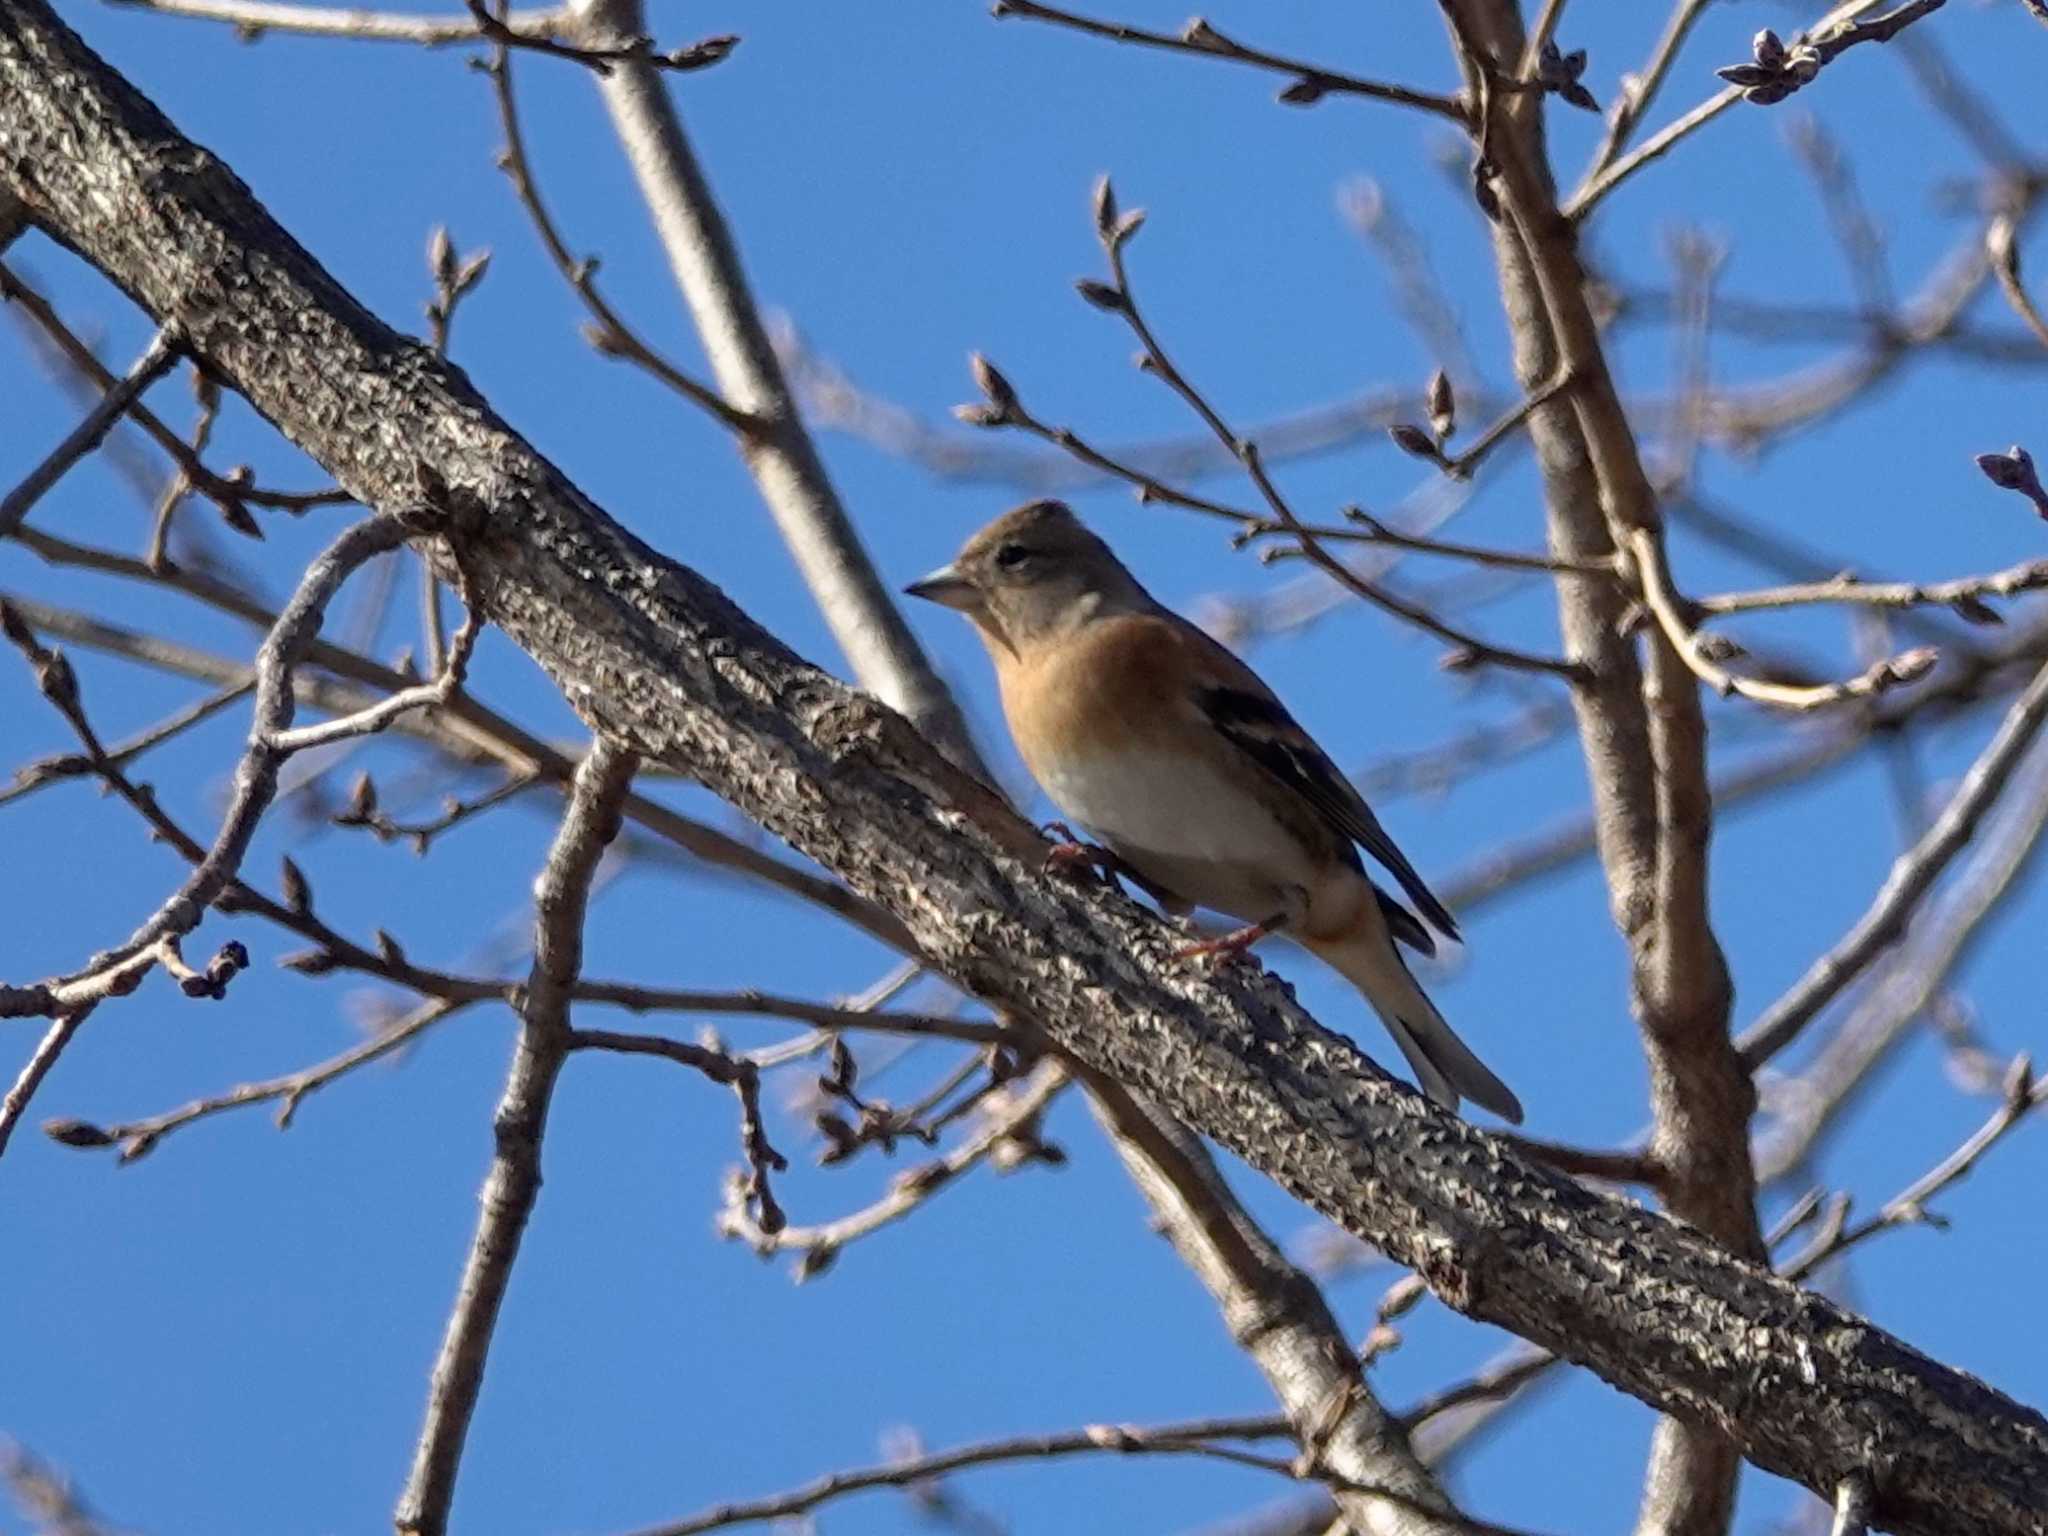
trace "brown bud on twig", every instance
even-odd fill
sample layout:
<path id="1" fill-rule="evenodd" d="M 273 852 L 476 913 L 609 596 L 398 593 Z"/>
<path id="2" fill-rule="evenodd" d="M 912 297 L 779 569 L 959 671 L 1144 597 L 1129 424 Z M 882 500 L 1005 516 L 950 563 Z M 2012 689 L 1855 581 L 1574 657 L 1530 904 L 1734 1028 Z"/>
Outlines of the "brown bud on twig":
<path id="1" fill-rule="evenodd" d="M 1327 92 L 1326 87 L 1316 76 L 1304 76 L 1281 89 L 1276 99 L 1282 103 L 1301 106 L 1312 105 L 1322 100 Z"/>
<path id="2" fill-rule="evenodd" d="M 1411 423 L 1398 423 L 1387 428 L 1389 436 L 1395 445 L 1410 455 L 1436 462 L 1440 461 L 1441 455 L 1437 440 L 1421 427 Z"/>
<path id="3" fill-rule="evenodd" d="M 1431 377 L 1426 390 L 1426 402 L 1431 428 L 1440 444 L 1455 431 L 1456 405 L 1453 386 L 1446 372 L 1440 367 Z"/>
<path id="4" fill-rule="evenodd" d="M 454 249 L 452 240 L 446 226 L 437 224 L 430 233 L 427 256 L 430 273 L 437 285 L 444 288 L 452 286 L 455 273 Z"/>
<path id="5" fill-rule="evenodd" d="M 303 917 L 311 911 L 313 900 L 310 884 L 299 866 L 288 855 L 281 859 L 282 871 L 282 892 L 285 905 L 296 915 Z"/>
<path id="6" fill-rule="evenodd" d="M 1093 215 L 1098 236 L 1106 242 L 1111 240 L 1118 221 L 1119 212 L 1111 178 L 1106 173 L 1096 180 L 1093 195 Z"/>
<path id="7" fill-rule="evenodd" d="M 327 974 L 338 968 L 340 960 L 332 951 L 322 947 L 295 952 L 281 958 L 277 963 L 282 967 L 307 976 L 317 976 Z"/>
<path id="8" fill-rule="evenodd" d="M 44 1122 L 41 1128 L 51 1139 L 63 1145 L 76 1148 L 99 1148 L 114 1145 L 115 1138 L 99 1127 L 83 1120 L 71 1118 L 52 1118 Z"/>
<path id="9" fill-rule="evenodd" d="M 1890 660 L 1885 669 L 1885 686 L 1902 686 L 1916 681 L 1928 674 L 1939 661 L 1940 652 L 1935 647 L 1918 647 L 1902 653 Z"/>
<path id="10" fill-rule="evenodd" d="M 1997 486 L 2027 496 L 2043 519 L 2048 519 L 2048 489 L 2044 489 L 2031 455 L 2022 446 L 2014 445 L 2005 454 L 1989 453 L 1976 456 L 1976 462 L 1981 472 Z"/>
<path id="11" fill-rule="evenodd" d="M 1121 289 L 1111 284 L 1094 279 L 1083 278 L 1075 281 L 1076 290 L 1083 299 L 1096 308 L 1112 313 L 1123 313 L 1129 309 L 1128 299 Z"/>
<path id="12" fill-rule="evenodd" d="M 452 293 L 458 296 L 465 294 L 479 283 L 487 271 L 491 260 L 491 251 L 487 248 L 479 250 L 465 261 L 456 272 L 453 280 Z"/>
<path id="13" fill-rule="evenodd" d="M 1000 420 L 1007 420 L 1013 415 L 1019 402 L 1016 392 L 1004 375 L 980 352 L 970 354 L 970 369 L 975 382 Z"/>
<path id="14" fill-rule="evenodd" d="M 712 36 L 674 50 L 663 56 L 662 61 L 668 68 L 680 71 L 690 71 L 705 68 L 720 62 L 730 55 L 741 39 L 736 35 L 727 34 Z"/>

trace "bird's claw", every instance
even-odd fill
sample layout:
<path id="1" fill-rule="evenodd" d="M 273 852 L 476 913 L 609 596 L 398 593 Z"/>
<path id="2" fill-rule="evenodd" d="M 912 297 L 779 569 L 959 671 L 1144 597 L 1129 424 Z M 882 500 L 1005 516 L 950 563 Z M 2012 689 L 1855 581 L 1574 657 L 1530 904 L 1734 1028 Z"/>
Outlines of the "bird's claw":
<path id="1" fill-rule="evenodd" d="M 1042 869 L 1045 874 L 1075 876 L 1083 870 L 1090 872 L 1100 881 L 1107 883 L 1119 867 L 1115 855 L 1107 849 L 1080 839 L 1066 823 L 1056 821 L 1046 825 L 1044 831 L 1050 837 L 1057 839 L 1044 858 Z"/>
<path id="2" fill-rule="evenodd" d="M 1244 927 L 1218 937 L 1185 945 L 1175 951 L 1175 959 L 1202 959 L 1213 974 L 1234 963 L 1246 962 L 1258 967 L 1262 964 L 1251 952 L 1251 947 L 1274 931 L 1278 924 L 1274 922 L 1264 922 Z"/>

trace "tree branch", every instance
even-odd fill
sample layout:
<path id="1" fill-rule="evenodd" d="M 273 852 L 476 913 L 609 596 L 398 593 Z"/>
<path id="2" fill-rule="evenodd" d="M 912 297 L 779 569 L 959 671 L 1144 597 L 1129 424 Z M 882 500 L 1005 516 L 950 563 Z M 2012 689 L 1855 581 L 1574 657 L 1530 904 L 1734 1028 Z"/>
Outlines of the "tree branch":
<path id="1" fill-rule="evenodd" d="M 593 878 L 606 847 L 620 828 L 620 810 L 638 762 L 633 755 L 600 738 L 579 768 L 561 826 L 535 887 L 534 959 L 519 1010 L 522 1022 L 514 1059 L 493 1123 L 495 1154 L 482 1191 L 478 1225 L 433 1375 L 427 1414 L 394 1522 L 403 1536 L 437 1536 L 446 1529 L 458 1468 L 501 1304 L 541 1182 L 541 1146 L 554 1085 L 571 1046 L 570 996 L 581 966 L 584 920 Z"/>

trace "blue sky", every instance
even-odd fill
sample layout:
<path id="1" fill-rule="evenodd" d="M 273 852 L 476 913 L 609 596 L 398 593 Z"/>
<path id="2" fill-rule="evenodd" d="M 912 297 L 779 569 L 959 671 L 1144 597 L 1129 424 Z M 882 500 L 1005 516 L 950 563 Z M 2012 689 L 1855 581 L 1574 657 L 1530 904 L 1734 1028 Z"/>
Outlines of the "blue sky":
<path id="1" fill-rule="evenodd" d="M 675 88 L 761 296 L 864 387 L 942 426 L 976 348 L 998 361 L 1037 413 L 1111 443 L 1191 433 L 1196 423 L 1129 364 L 1129 337 L 1069 288 L 1097 268 L 1086 198 L 1100 172 L 1151 219 L 1132 249 L 1133 279 L 1176 359 L 1241 426 L 1428 373 L 1433 361 L 1397 318 L 1386 276 L 1338 213 L 1338 189 L 1370 175 L 1420 233 L 1490 383 L 1503 384 L 1504 335 L 1481 221 L 1433 160 L 1439 125 L 1369 103 L 1278 108 L 1270 79 L 1012 22 L 962 0 L 901 6 L 656 7 L 663 42 L 737 31 L 735 56 Z M 659 1064 L 579 1059 L 565 1078 L 547 1147 L 547 1184 L 507 1305 L 457 1499 L 461 1531 L 609 1533 L 876 1459 L 892 1425 L 941 1445 L 1012 1432 L 1266 1409 L 1267 1393 L 1073 1101 L 1052 1116 L 1069 1167 L 971 1179 L 802 1288 L 710 1230 L 736 1127 L 727 1095 Z M 13 1319 L 0 1425 L 69 1471 L 118 1526 L 314 1534 L 378 1528 L 398 1492 L 471 1222 L 511 1030 L 504 1011 L 474 1010 L 405 1055 L 308 1100 L 287 1135 L 251 1110 L 185 1129 L 130 1169 L 23 1133 L 0 1164 L 0 1315 Z M 722 433 L 622 365 L 597 358 L 491 159 L 499 136 L 485 84 L 452 52 L 267 37 L 77 3 L 65 15 L 380 316 L 418 330 L 431 228 L 495 259 L 456 323 L 455 357 L 498 408 L 624 524 L 694 567 L 821 665 L 841 664 Z M 1854 292 L 1783 130 L 1808 110 L 1846 146 L 1907 292 L 1968 227 L 1932 194 L 1972 162 L 1886 50 L 1863 48 L 1782 109 L 1740 109 L 1610 200 L 1589 247 L 1616 280 L 1669 286 L 1666 240 L 1684 222 L 1728 242 L 1727 293 L 1840 307 Z M 1850 412 L 1748 463 L 1707 455 L 1706 492 L 1873 575 L 1958 576 L 2041 554 L 2043 527 L 1976 475 L 1969 455 L 2037 435 L 2043 376 L 1929 358 Z M 1586 864 L 1468 913 L 1469 954 L 1431 987 L 1552 1138 L 1611 1145 L 1644 1120 L 1644 1074 L 1602 883 Z M 355 1040 L 378 986 L 277 972 L 291 937 L 214 916 L 202 939 L 243 938 L 257 961 L 222 1004 L 185 1002 L 160 978 L 94 1017 L 39 1097 L 36 1114 L 122 1120 L 318 1059 Z M 1831 1281 L 1842 1298 L 1927 1351 L 2032 1402 L 2048 1398 L 2048 1345 L 2014 1322 L 2047 1258 L 2036 1140 L 2024 1133 L 1941 1202 L 1955 1227 L 1887 1236 Z M 1898 848 L 1887 772 L 1867 759 L 1723 821 L 1712 868 L 1715 915 L 1750 1019 L 1862 910 Z M 542 795 L 450 835 L 429 859 L 278 813 L 248 867 L 266 885 L 289 850 L 338 928 L 388 927 L 415 957 L 469 969 L 505 964 L 552 821 Z M 641 867 L 606 886 L 595 906 L 588 970 L 667 984 L 845 995 L 888 969 L 876 947 L 745 888 Z M 72 967 L 155 905 L 178 869 L 119 806 L 71 784 L 0 810 L 7 870 L 0 976 L 18 982 Z M 1438 671 L 1436 643 L 1352 604 L 1254 651 L 1253 659 L 1343 764 L 1362 767 L 1510 710 L 1515 690 Z M 1591 1378 L 1572 1377 L 1458 1463 L 1454 1483 L 1475 1513 L 1533 1530 L 1611 1531 L 1632 1516 L 1652 1415 Z M 605 289 L 661 347 L 696 367 L 697 350 L 590 84 L 574 65 L 522 58 L 518 73 L 543 189 L 576 247 L 602 254 Z M 1023 1532 L 1201 1529 L 1296 1490 L 1236 1468 L 1108 1460 L 980 1474 L 960 1490 Z M 1898 1055 L 1811 1172 L 1873 1210 L 1982 1120 L 1922 1034 Z M 1441 880 L 1580 807 L 1584 772 L 1568 741 L 1438 796 L 1387 801 L 1381 814 L 1418 866 Z M 1016 493 L 950 482 L 842 433 L 825 436 L 827 463 L 886 577 L 920 574 Z M 1454 75 L 1433 7 L 1239 3 L 1209 17 L 1261 46 L 1448 90 Z M 1074 500 L 1169 603 L 1271 592 L 1300 577 L 1232 550 L 1212 525 L 1096 489 Z M 2033 144 L 2048 145 L 2038 80 L 2048 36 L 2016 6 L 1958 2 L 1926 25 Z M 2024 884 L 1959 978 L 1996 1054 L 2041 1047 L 2038 882 Z M 156 593 L 54 570 L 0 544 L 0 586 L 246 656 L 247 630 Z M 1507 1341 L 1425 1302 L 1374 1382 L 1396 1406 L 1470 1371 Z M 122 367 L 149 328 L 106 283 L 37 236 L 7 255 Z M 1369 441 L 1280 470 L 1299 507 L 1394 506 L 1425 482 L 1414 462 Z M 0 483 L 12 483 L 74 419 L 13 328 L 0 337 Z M 35 513 L 43 529 L 139 552 L 148 515 L 103 458 L 73 473 Z M 232 712 L 147 760 L 174 813 L 209 832 L 245 720 Z M 1650 47 L 1663 7 L 1578 0 L 1563 28 L 1603 101 Z M 1759 25 L 1797 26 L 1789 7 L 1742 2 L 1706 13 L 1654 120 L 1703 97 Z M 799 1166 L 781 1186 L 797 1220 L 824 1219 L 872 1199 L 894 1166 L 809 1171 L 812 1138 L 778 1097 L 770 1131 Z M 122 662 L 79 656 L 86 699 L 109 737 L 143 727 L 195 692 Z M 961 623 L 933 609 L 912 617 L 1016 788 L 984 659 Z M 487 637 L 475 691 L 536 729 L 573 741 L 577 726 L 530 662 Z M 1532 474 L 1510 462 L 1457 517 L 1455 536 L 1524 549 L 1542 539 Z M 0 658 L 0 742 L 9 766 L 71 745 L 13 657 Z M 319 473 L 232 401 L 213 457 L 296 487 Z M 336 524 L 324 511 L 228 550 L 274 595 Z M 1356 999 L 1303 956 L 1273 955 L 1320 1018 L 1383 1049 Z M 1721 381 L 1780 379 L 1828 350 L 1725 337 L 1713 352 Z M 1537 585 L 1475 611 L 1482 632 L 1534 647 L 1555 643 L 1551 598 Z M 1981 711 L 1945 726 L 1914 753 L 1932 792 L 1961 773 L 1993 724 Z M 1615 344 L 1625 386 L 1662 395 L 1676 356 L 1669 329 L 1635 327 Z M 445 785 L 404 745 L 382 741 L 348 760 L 429 808 Z M 1759 630 L 1845 671 L 1856 664 L 1847 625 L 1825 616 Z M 1734 762 L 1798 729 L 1717 705 L 1716 761 Z M 1680 579 L 1698 593 L 1756 582 L 1754 570 L 1681 536 Z M 884 1494 L 829 1509 L 833 1536 L 910 1529 L 913 1511 Z M 1310 1215 L 1240 1168 L 1246 1199 L 1288 1241 L 1313 1234 Z M 1752 1473 L 1738 1528 L 1760 1532 L 1798 1506 L 1796 1490 Z M 1596 120 L 1553 106 L 1556 159 L 1568 181 L 1592 146 Z M 1362 1337 L 1389 1270 L 1332 1285 L 1347 1330 Z M 879 1079 L 904 1099 L 943 1067 L 927 1048 Z M 370 648 L 390 656 L 414 630 L 404 599 Z M 1181 10 L 1127 0 L 1120 18 L 1173 28 Z M 783 1031 L 727 1020 L 733 1042 L 765 1045 Z M 151 400 L 181 424 L 191 405 L 175 382 Z M 663 796 L 732 825 L 701 791 Z M 33 1027 L 5 1031 L 9 1075 Z M 1463 574 L 1405 567 L 1419 589 Z"/>

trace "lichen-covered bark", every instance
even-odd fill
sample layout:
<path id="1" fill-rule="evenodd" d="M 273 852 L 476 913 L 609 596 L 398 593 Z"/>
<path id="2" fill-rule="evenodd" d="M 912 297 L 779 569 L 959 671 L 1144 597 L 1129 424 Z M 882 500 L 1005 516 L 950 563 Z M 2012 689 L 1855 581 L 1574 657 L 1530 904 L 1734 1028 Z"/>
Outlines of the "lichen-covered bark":
<path id="1" fill-rule="evenodd" d="M 580 712 L 620 743 L 684 769 L 897 915 L 937 967 L 976 994 L 1030 1015 L 1075 1056 L 1162 1103 L 1345 1227 L 1421 1273 L 1450 1305 L 1549 1347 L 1666 1411 L 1724 1432 L 1753 1460 L 1827 1495 L 1851 1471 L 1874 1477 L 1879 1521 L 1902 1532 L 2039 1532 L 2048 1526 L 2048 1420 L 1842 1310 L 1730 1255 L 1685 1227 L 1532 1165 L 1392 1080 L 1302 1012 L 1279 981 L 1235 973 L 1213 978 L 1174 959 L 1177 935 L 1132 902 L 1038 876 L 1044 844 L 991 793 L 946 763 L 899 716 L 801 662 L 697 574 L 666 560 L 612 522 L 492 413 L 462 375 L 369 315 L 267 216 L 224 165 L 188 142 L 36 0 L 0 0 L 0 185 L 158 318 L 173 321 L 207 364 L 369 505 L 441 519 L 428 538 L 443 560 L 460 566 L 485 612 L 548 669 Z"/>

